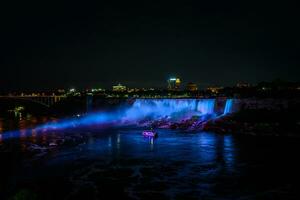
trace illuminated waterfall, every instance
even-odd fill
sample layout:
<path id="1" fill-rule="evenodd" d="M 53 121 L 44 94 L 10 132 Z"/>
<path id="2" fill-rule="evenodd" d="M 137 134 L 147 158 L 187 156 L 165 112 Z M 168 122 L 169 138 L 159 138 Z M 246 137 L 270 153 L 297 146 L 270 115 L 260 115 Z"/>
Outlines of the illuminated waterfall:
<path id="1" fill-rule="evenodd" d="M 202 100 L 192 99 L 137 99 L 131 108 L 128 109 L 126 113 L 126 117 L 132 118 L 155 117 L 173 116 L 177 114 L 192 113 L 196 113 L 199 115 L 213 114 L 214 110 L 215 100 L 213 99 L 206 99 Z"/>
<path id="2" fill-rule="evenodd" d="M 198 111 L 202 114 L 212 114 L 214 113 L 215 99 L 206 99 L 204 100 L 198 100 L 198 104 L 197 111 Z"/>
<path id="3" fill-rule="evenodd" d="M 135 124 L 140 122 L 143 120 L 158 120 L 164 118 L 173 121 L 181 121 L 184 119 L 189 119 L 194 116 L 201 116 L 201 120 L 206 120 L 223 116 L 232 112 L 233 99 L 227 99 L 224 108 L 223 114 L 217 116 L 215 109 L 215 99 L 136 99 L 132 106 L 128 105 L 111 112 L 100 112 L 90 113 L 80 118 L 71 118 L 60 120 L 56 122 L 49 122 L 38 126 L 34 128 L 37 131 L 44 131 L 62 129 L 83 127 L 96 125 L 102 127 L 122 126 Z M 19 135 L 18 131 L 13 131 L 4 134 L 2 139 L 16 137 Z"/>
<path id="4" fill-rule="evenodd" d="M 231 99 L 227 99 L 226 102 L 224 110 L 223 115 L 225 115 L 232 112 L 232 108 L 233 100 Z"/>

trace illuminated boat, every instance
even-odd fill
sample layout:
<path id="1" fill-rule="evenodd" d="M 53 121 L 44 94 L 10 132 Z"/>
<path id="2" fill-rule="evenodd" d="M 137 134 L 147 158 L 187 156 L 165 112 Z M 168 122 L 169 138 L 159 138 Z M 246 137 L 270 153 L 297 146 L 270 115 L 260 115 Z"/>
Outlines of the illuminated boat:
<path id="1" fill-rule="evenodd" d="M 57 146 L 57 143 L 56 142 L 52 142 L 48 144 L 50 145 L 48 146 L 53 146 L 51 147 L 56 146 Z"/>
<path id="2" fill-rule="evenodd" d="M 144 131 L 143 131 L 142 135 L 145 137 L 157 137 L 158 136 L 157 132 L 156 132 L 153 130 L 146 130 Z"/>

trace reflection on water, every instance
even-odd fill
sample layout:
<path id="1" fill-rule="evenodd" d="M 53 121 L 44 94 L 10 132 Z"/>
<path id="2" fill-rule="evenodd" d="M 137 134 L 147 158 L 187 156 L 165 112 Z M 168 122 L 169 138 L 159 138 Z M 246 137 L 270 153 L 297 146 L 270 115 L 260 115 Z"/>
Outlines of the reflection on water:
<path id="1" fill-rule="evenodd" d="M 47 142 L 47 132 L 46 131 L 42 131 L 41 135 L 42 143 L 42 144 L 46 144 Z"/>
<path id="2" fill-rule="evenodd" d="M 121 138 L 120 134 L 117 134 L 117 141 L 116 145 L 117 149 L 117 156 L 121 155 L 120 154 Z"/>
<path id="3" fill-rule="evenodd" d="M 233 137 L 232 135 L 226 135 L 228 136 L 224 136 L 224 140 L 223 155 L 225 163 L 228 169 L 233 169 L 234 165 L 233 167 L 235 160 L 235 155 L 234 151 L 235 152 L 234 148 Z"/>
<path id="4" fill-rule="evenodd" d="M 19 119 L 19 118 L 10 119 L 6 119 L 0 118 L 0 133 L 14 130 L 18 130 L 36 127 L 37 125 L 46 123 L 47 122 L 53 122 L 57 120 L 53 118 L 43 117 L 37 118 L 33 116 L 28 116 L 27 118 L 23 118 Z"/>
<path id="5" fill-rule="evenodd" d="M 291 166 L 300 167 L 292 163 L 294 158 L 289 159 L 287 155 L 292 155 L 291 145 L 282 141 L 276 141 L 252 139 L 241 140 L 231 135 L 220 135 L 205 132 L 194 134 L 184 133 L 168 130 L 158 130 L 159 135 L 158 139 L 142 137 L 142 130 L 136 128 L 128 129 L 100 130 L 90 128 L 86 130 L 70 130 L 45 132 L 45 131 L 38 132 L 34 129 L 30 131 L 20 130 L 18 141 L 15 145 L 20 145 L 20 152 L 25 152 L 29 142 L 44 147 L 49 147 L 48 154 L 42 154 L 42 158 L 37 156 L 38 164 L 31 164 L 31 159 L 25 160 L 23 165 L 15 167 L 17 172 L 8 177 L 14 181 L 13 191 L 26 184 L 28 188 L 37 188 L 48 196 L 57 199 L 78 194 L 73 191 L 80 191 L 84 188 L 83 195 L 100 195 L 99 199 L 115 198 L 120 199 L 132 198 L 137 199 L 228 199 L 248 198 L 250 196 L 254 198 L 268 199 L 269 191 L 277 195 L 282 194 L 286 189 L 293 188 L 290 180 L 296 173 Z M 284 171 L 285 182 L 278 181 L 272 170 L 275 172 Z M 58 144 L 50 149 L 49 144 L 54 141 Z M 281 157 L 282 165 L 278 160 L 278 155 L 286 155 Z M 278 152 L 278 144 L 285 147 Z M 5 144 L 10 141 L 1 141 Z"/>
<path id="6" fill-rule="evenodd" d="M 153 151 L 154 147 L 154 139 L 155 138 L 151 137 L 149 139 L 150 146 L 150 150 Z"/>
<path id="7" fill-rule="evenodd" d="M 21 151 L 24 152 L 26 151 L 26 145 L 25 145 L 27 138 L 26 131 L 27 130 L 24 129 L 20 130 L 20 138 L 19 136 L 20 140 Z"/>
<path id="8" fill-rule="evenodd" d="M 35 129 L 32 129 L 31 132 L 31 141 L 32 143 L 36 143 L 37 141 L 36 137 L 37 139 L 37 133 Z"/>

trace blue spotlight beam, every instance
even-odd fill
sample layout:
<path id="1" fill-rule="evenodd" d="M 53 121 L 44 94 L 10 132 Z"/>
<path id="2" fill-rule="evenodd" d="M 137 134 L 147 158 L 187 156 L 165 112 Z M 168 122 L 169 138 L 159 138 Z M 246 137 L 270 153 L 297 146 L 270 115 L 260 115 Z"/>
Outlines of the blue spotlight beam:
<path id="1" fill-rule="evenodd" d="M 135 124 L 140 121 L 144 119 L 158 119 L 163 117 L 176 118 L 180 120 L 184 116 L 198 115 L 203 117 L 208 116 L 213 116 L 213 118 L 221 117 L 216 115 L 214 111 L 215 107 L 215 99 L 143 99 L 137 99 L 131 107 L 123 108 L 113 112 L 109 112 L 91 113 L 81 118 L 73 118 L 61 120 L 57 122 L 49 122 L 45 124 L 40 125 L 32 129 L 22 130 L 25 131 L 34 130 L 38 132 L 84 127 L 94 125 L 103 126 L 107 125 L 114 126 L 122 126 L 126 125 Z M 16 138 L 20 136 L 20 130 L 15 131 L 4 132 L 1 136 L 2 141 L 3 140 L 12 138 Z M 224 116 L 232 111 L 232 99 L 227 99 L 224 110 L 223 114 L 220 116 Z"/>

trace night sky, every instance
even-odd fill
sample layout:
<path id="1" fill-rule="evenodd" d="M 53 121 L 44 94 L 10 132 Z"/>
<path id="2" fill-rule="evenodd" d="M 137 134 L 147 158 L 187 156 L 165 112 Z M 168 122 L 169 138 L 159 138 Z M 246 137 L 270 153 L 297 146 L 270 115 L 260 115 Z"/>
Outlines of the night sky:
<path id="1" fill-rule="evenodd" d="M 252 83 L 279 78 L 292 81 L 299 81 L 300 69 L 300 47 L 299 12 L 296 5 L 290 4 L 286 1 L 279 3 L 272 1 L 267 3 L 250 1 L 244 1 L 232 3 L 225 1 L 198 1 L 175 2 L 143 1 L 128 3 L 128 1 L 107 1 L 111 4 L 86 4 L 66 3 L 54 4 L 43 2 L 31 4 L 27 2 L 21 4 L 14 2 L 1 6 L 1 58 L 0 63 L 1 69 L 0 90 L 26 90 L 76 87 L 78 88 L 101 87 L 108 87 L 119 82 L 132 87 L 159 87 L 166 86 L 166 79 L 172 76 L 178 76 L 185 82 L 196 82 L 201 88 L 211 84 L 224 85 L 231 85 L 241 80 Z"/>

